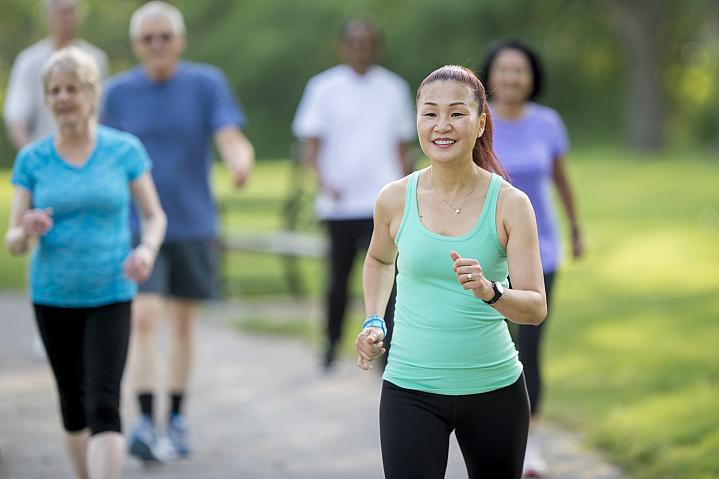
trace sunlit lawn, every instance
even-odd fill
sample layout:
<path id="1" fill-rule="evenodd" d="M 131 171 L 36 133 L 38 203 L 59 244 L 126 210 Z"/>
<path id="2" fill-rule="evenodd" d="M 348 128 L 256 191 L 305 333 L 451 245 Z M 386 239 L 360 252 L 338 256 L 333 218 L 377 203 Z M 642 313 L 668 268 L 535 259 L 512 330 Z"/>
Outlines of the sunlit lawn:
<path id="1" fill-rule="evenodd" d="M 548 325 L 545 352 L 547 377 L 545 411 L 548 418 L 579 430 L 636 478 L 719 478 L 719 239 L 719 161 L 707 154 L 667 154 L 657 159 L 639 158 L 622 151 L 605 150 L 573 152 L 571 170 L 588 247 L 587 257 L 576 263 L 568 261 L 559 275 L 553 309 Z M 226 217 L 229 229 L 270 230 L 282 227 L 281 208 L 291 181 L 287 162 L 261 162 L 248 188 L 230 195 L 244 205 Z M 286 293 L 281 260 L 270 255 L 244 254 L 233 255 L 229 267 L 247 301 L 265 301 Z M 307 336 L 320 326 L 294 318 L 282 321 L 251 318 L 241 322 L 247 330 Z M 4 250 L 0 253 L 0 288 L 22 289 L 23 282 L 23 260 L 9 259 Z M 313 259 L 300 262 L 309 296 L 318 298 L 324 285 L 324 264 Z M 217 187 L 224 196 L 230 193 L 225 177 L 218 171 Z M 0 204 L 8 205 L 10 193 L 6 186 L 0 187 Z M 6 225 L 8 206 L 0 207 L 0 220 Z M 359 295 L 359 271 L 355 271 L 354 290 Z M 8 172 L 1 172 L 0 185 L 7 185 Z M 346 334 L 346 350 L 349 354 L 352 334 Z"/>

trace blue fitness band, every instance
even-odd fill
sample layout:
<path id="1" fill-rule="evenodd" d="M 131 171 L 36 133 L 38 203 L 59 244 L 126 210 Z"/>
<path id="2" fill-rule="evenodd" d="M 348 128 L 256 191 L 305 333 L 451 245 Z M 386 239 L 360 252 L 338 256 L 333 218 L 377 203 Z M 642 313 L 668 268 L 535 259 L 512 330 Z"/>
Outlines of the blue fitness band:
<path id="1" fill-rule="evenodd" d="M 384 319 L 376 315 L 373 315 L 368 317 L 363 324 L 362 328 L 363 330 L 369 327 L 375 327 L 380 328 L 386 337 L 387 332 L 386 325 Z"/>

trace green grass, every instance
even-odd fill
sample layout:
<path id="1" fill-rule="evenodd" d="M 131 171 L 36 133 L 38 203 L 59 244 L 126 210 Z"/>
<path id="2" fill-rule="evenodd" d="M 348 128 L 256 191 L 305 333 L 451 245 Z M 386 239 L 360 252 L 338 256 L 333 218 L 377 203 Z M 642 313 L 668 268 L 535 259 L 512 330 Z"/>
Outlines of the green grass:
<path id="1" fill-rule="evenodd" d="M 719 476 L 719 347 L 719 192 L 719 163 L 701 155 L 668 155 L 655 161 L 605 151 L 584 155 L 571 166 L 588 241 L 589 255 L 575 265 L 568 262 L 558 279 L 556 299 L 548 332 L 545 356 L 548 377 L 546 411 L 552 419 L 578 427 L 635 478 L 705 478 Z"/>
<path id="2" fill-rule="evenodd" d="M 546 375 L 545 413 L 548 418 L 579 431 L 629 473 L 629 477 L 641 479 L 719 478 L 719 297 L 719 162 L 706 153 L 669 153 L 649 159 L 619 150 L 574 151 L 570 167 L 588 248 L 587 256 L 578 262 L 567 261 L 558 276 L 552 314 L 548 323 L 544 354 Z M 227 227 L 268 231 L 282 226 L 281 207 L 291 179 L 287 162 L 260 162 L 247 189 L 232 193 L 221 170 L 216 171 L 216 188 L 223 196 L 236 198 L 239 206 L 226 216 Z M 229 268 L 246 301 L 267 301 L 287 292 L 281 260 L 265 255 L 237 253 L 230 258 Z M 319 322 L 288 314 L 283 317 L 237 318 L 241 328 L 255 332 L 302 336 L 315 345 L 321 335 Z M 297 266 L 303 273 L 309 297 L 320 298 L 325 283 L 324 262 L 303 259 Z M 0 252 L 0 288 L 22 289 L 24 260 L 10 259 L 4 251 Z M 362 321 L 362 311 L 352 311 L 344 341 L 344 352 L 351 354 L 354 333 L 349 329 Z M 0 186 L 0 221 L 6 221 L 10 191 Z M 352 281 L 355 295 L 360 295 L 359 264 Z M 7 172 L 0 173 L 0 184 L 7 185 Z M 318 229 L 310 221 L 305 228 Z"/>

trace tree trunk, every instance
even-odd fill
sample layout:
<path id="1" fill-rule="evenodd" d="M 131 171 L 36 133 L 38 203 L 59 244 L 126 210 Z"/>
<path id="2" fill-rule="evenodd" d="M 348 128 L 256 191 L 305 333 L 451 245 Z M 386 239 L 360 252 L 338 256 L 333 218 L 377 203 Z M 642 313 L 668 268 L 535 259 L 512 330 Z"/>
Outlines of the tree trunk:
<path id="1" fill-rule="evenodd" d="M 612 8 L 611 14 L 625 51 L 626 78 L 628 86 L 626 104 L 626 122 L 629 146 L 635 149 L 645 151 L 656 151 L 663 147 L 664 107 L 664 100 L 662 92 L 662 55 L 661 40 L 663 36 L 660 31 L 665 15 L 665 0 L 613 0 L 609 2 Z"/>

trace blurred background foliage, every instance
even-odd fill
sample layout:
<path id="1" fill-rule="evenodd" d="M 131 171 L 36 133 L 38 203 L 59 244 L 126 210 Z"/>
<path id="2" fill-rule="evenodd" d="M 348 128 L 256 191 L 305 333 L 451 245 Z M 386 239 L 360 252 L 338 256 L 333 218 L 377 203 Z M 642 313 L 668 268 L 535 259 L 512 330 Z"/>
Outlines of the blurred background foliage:
<path id="1" fill-rule="evenodd" d="M 174 3 L 184 12 L 188 30 L 187 59 L 215 64 L 225 71 L 249 116 L 248 135 L 256 145 L 259 159 L 286 157 L 291 140 L 290 123 L 306 82 L 314 74 L 338 62 L 336 35 L 342 21 L 353 14 L 374 18 L 383 28 L 386 41 L 381 63 L 405 77 L 414 89 L 426 74 L 441 64 L 456 63 L 478 69 L 488 44 L 495 38 L 518 38 L 537 48 L 545 64 L 547 87 L 541 101 L 559 110 L 567 123 L 575 146 L 626 145 L 644 151 L 715 145 L 719 126 L 719 2 L 708 0 L 528 0 L 454 0 L 440 4 L 427 0 L 355 0 L 349 1 L 297 0 L 178 0 Z M 86 0 L 82 37 L 104 49 L 110 57 L 112 74 L 134 65 L 127 34 L 130 13 L 144 2 L 137 0 Z M 8 71 L 18 51 L 45 36 L 43 12 L 39 0 L 0 0 L 0 91 L 4 94 Z M 3 132 L 0 136 L 0 165 L 10 165 L 14 154 Z"/>

